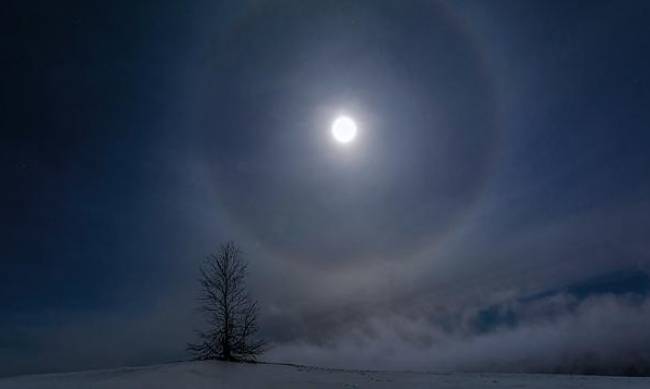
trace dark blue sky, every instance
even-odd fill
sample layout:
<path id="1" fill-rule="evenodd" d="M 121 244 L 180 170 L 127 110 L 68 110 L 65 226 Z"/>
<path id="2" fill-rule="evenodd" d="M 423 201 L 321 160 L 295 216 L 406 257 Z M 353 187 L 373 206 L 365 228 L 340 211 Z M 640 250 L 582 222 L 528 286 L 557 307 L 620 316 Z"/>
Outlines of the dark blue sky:
<path id="1" fill-rule="evenodd" d="M 224 239 L 237 239 L 251 262 L 251 288 L 261 302 L 264 334 L 276 345 L 269 359 L 352 367 L 447 369 L 562 370 L 593 368 L 617 373 L 626 368 L 646 369 L 650 354 L 648 279 L 650 248 L 646 237 L 650 222 L 650 26 L 650 6 L 644 1 L 500 1 L 324 2 L 107 2 L 10 2 L 3 11 L 1 114 L 2 216 L 0 278 L 0 375 L 185 359 L 184 347 L 197 323 L 193 310 L 197 264 Z M 341 112 L 356 118 L 361 132 L 351 147 L 343 148 L 330 140 L 329 124 Z M 382 346 L 402 351 L 386 357 Z M 524 339 L 545 339 L 544 348 Z M 589 323 L 605 316 L 601 328 Z M 625 332 L 614 341 L 605 334 Z M 597 364 L 584 356 L 597 354 Z"/>

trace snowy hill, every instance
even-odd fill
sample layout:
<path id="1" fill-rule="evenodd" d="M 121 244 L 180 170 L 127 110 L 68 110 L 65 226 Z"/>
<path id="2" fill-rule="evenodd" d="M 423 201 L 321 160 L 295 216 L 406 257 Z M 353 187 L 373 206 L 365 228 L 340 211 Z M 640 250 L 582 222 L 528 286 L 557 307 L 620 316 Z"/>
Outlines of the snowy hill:
<path id="1" fill-rule="evenodd" d="M 91 389 L 154 388 L 158 389 L 175 388 L 208 388 L 212 389 L 227 388 L 280 388 L 284 389 L 299 388 L 441 388 L 471 389 L 478 388 L 552 388 L 556 389 L 573 388 L 601 388 L 605 389 L 626 388 L 650 388 L 650 378 L 541 375 L 509 374 L 435 374 L 411 372 L 393 372 L 338 370 L 308 367 L 267 364 L 234 364 L 219 362 L 183 362 L 162 365 L 69 373 L 22 376 L 0 379 L 0 389 L 74 389 L 78 388 Z"/>

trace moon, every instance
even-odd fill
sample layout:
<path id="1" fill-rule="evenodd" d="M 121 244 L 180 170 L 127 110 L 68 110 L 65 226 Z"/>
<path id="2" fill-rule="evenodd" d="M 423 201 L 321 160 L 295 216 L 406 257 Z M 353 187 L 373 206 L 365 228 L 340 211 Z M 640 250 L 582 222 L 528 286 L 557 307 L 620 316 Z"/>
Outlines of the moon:
<path id="1" fill-rule="evenodd" d="M 331 127 L 331 131 L 332 135 L 336 141 L 340 143 L 345 144 L 349 143 L 355 139 L 357 132 L 357 126 L 353 119 L 347 116 L 338 116 L 333 122 Z"/>

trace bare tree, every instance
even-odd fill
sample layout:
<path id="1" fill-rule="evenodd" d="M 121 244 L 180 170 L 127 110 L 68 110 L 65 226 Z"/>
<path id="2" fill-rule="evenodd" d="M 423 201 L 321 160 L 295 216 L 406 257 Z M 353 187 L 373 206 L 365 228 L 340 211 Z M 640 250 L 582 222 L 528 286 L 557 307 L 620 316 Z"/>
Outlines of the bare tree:
<path id="1" fill-rule="evenodd" d="M 257 302 L 251 299 L 246 289 L 245 280 L 247 269 L 247 263 L 243 260 L 241 251 L 234 242 L 230 241 L 220 246 L 217 252 L 208 256 L 200 271 L 200 283 L 201 287 L 200 302 L 200 310 L 205 315 L 209 328 L 205 331 L 198 331 L 199 343 L 188 344 L 188 350 L 199 360 L 217 359 L 230 361 L 243 360 L 253 360 L 264 351 L 265 342 L 257 338 L 258 329 L 257 324 L 258 307 Z"/>

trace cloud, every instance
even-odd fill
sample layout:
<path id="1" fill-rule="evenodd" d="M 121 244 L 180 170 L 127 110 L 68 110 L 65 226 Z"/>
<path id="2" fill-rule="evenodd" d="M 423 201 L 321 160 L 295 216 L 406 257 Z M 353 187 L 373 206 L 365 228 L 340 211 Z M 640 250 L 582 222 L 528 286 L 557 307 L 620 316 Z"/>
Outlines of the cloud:
<path id="1" fill-rule="evenodd" d="M 337 335 L 311 341 L 300 341 L 278 344 L 268 355 L 268 359 L 343 368 L 368 368 L 441 371 L 497 371 L 633 374 L 650 373 L 650 351 L 646 348 L 650 341 L 650 299 L 632 294 L 619 295 L 609 294 L 594 296 L 578 302 L 573 295 L 562 294 L 523 304 L 514 304 L 509 307 L 518 324 L 503 324 L 488 332 L 481 332 L 474 326 L 484 308 L 471 307 L 447 316 L 457 322 L 452 326 L 445 325 L 442 319 L 431 320 L 425 313 L 418 317 L 395 315 L 377 317 L 355 324 L 350 323 Z"/>

